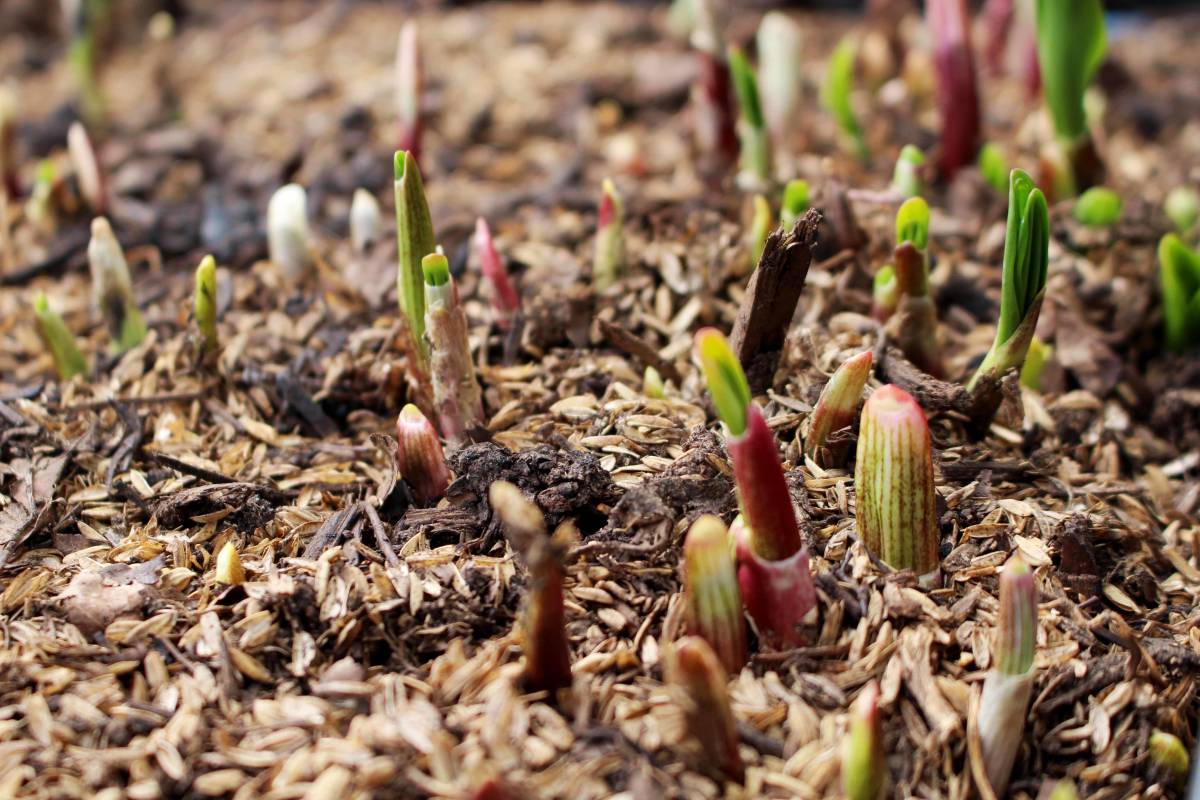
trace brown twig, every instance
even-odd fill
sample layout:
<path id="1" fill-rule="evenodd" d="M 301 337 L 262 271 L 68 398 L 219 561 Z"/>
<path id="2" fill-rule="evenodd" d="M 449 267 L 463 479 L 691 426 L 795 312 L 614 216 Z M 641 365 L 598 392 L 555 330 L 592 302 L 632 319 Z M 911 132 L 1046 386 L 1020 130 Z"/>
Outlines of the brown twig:
<path id="1" fill-rule="evenodd" d="M 623 327 L 603 319 L 599 319 L 599 324 L 606 338 L 616 347 L 632 357 L 657 370 L 662 376 L 678 385 L 682 382 L 682 378 L 674 364 L 662 358 L 652 346 Z"/>
<path id="2" fill-rule="evenodd" d="M 750 280 L 730 336 L 731 347 L 746 371 L 752 391 L 758 394 L 770 386 L 811 262 L 822 216 L 818 211 L 811 209 L 795 223 L 790 233 L 779 229 L 769 235 L 757 267 Z"/>

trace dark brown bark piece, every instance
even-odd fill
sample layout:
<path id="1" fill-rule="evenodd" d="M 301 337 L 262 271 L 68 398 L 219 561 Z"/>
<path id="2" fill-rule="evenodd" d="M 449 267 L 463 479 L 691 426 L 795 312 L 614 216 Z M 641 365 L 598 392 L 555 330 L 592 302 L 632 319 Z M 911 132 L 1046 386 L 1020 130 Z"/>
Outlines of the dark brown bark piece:
<path id="1" fill-rule="evenodd" d="M 751 277 L 731 334 L 731 346 L 746 372 L 752 391 L 759 394 L 770 385 L 811 263 L 822 217 L 819 211 L 811 209 L 797 221 L 789 233 L 778 229 L 769 235 L 757 267 Z"/>

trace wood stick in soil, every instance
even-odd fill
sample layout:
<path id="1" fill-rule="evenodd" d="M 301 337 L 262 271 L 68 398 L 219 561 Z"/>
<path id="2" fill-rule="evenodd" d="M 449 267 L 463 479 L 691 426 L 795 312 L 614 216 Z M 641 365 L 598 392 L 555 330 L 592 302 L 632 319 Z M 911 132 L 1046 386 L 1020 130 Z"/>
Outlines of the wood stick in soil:
<path id="1" fill-rule="evenodd" d="M 793 316 L 810 267 L 822 217 L 818 211 L 811 209 L 795 223 L 790 233 L 779 229 L 769 235 L 758 265 L 750 280 L 730 336 L 731 347 L 745 370 L 751 391 L 758 395 L 770 386 L 782 351 L 788 328 Z"/>

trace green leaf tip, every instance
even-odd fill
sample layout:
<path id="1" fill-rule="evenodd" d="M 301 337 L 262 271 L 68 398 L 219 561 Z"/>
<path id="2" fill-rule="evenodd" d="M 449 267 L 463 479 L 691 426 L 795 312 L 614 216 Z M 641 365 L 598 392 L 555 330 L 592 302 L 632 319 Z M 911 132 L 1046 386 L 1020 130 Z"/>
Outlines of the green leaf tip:
<path id="1" fill-rule="evenodd" d="M 746 377 L 726 338 L 716 329 L 704 328 L 695 335 L 695 348 L 704 372 L 708 389 L 719 417 L 726 426 L 731 436 L 740 436 L 747 429 L 747 410 L 752 398 Z"/>
<path id="2" fill-rule="evenodd" d="M 742 114 L 748 123 L 755 128 L 760 128 L 764 126 L 764 121 L 759 94 L 757 78 L 754 71 L 741 48 L 732 45 L 728 50 L 728 58 L 735 91 Z"/>
<path id="3" fill-rule="evenodd" d="M 397 150 L 394 154 L 394 180 L 399 181 L 405 177 L 407 160 L 410 157 L 408 152 Z"/>
<path id="4" fill-rule="evenodd" d="M 927 246 L 930 211 L 928 205 L 922 197 L 911 197 L 902 204 L 897 213 L 895 222 L 896 236 L 897 245 L 910 241 L 918 250 L 925 250 Z"/>
<path id="5" fill-rule="evenodd" d="M 1004 156 L 999 147 L 993 143 L 987 142 L 981 148 L 978 155 L 977 166 L 984 180 L 999 192 L 1005 192 L 1008 186 L 1009 169 Z"/>
<path id="6" fill-rule="evenodd" d="M 809 192 L 809 185 L 807 181 L 802 179 L 793 179 L 787 183 L 782 194 L 780 219 L 785 231 L 790 231 L 796 221 L 810 207 Z"/>
<path id="7" fill-rule="evenodd" d="M 421 264 L 425 283 L 431 286 L 440 286 L 448 284 L 450 280 L 450 274 L 448 260 L 444 255 L 436 252 L 423 257 Z"/>
<path id="8" fill-rule="evenodd" d="M 1168 233 L 1160 240 L 1158 251 L 1160 288 L 1162 299 L 1166 347 L 1171 351 L 1181 353 L 1200 343 L 1200 252 L 1191 249 L 1175 233 Z"/>
<path id="9" fill-rule="evenodd" d="M 1120 195 L 1114 190 L 1104 187 L 1093 187 L 1086 191 L 1076 199 L 1073 211 L 1075 218 L 1080 222 L 1090 227 L 1107 227 L 1118 221 L 1121 215 L 1122 203 Z"/>
<path id="10" fill-rule="evenodd" d="M 66 326 L 60 315 L 51 308 L 44 292 L 38 292 L 34 301 L 34 309 L 38 324 L 38 331 L 51 354 L 61 380 L 66 381 L 78 374 L 86 374 L 88 367 L 86 359 L 77 347 L 74 337 Z"/>
<path id="11" fill-rule="evenodd" d="M 1035 0 L 1035 17 L 1037 49 L 1044 94 L 1058 138 L 1070 145 L 1074 145 L 1087 134 L 1084 94 L 1106 53 L 1106 37 L 1103 5 L 1101 0 Z"/>
<path id="12" fill-rule="evenodd" d="M 195 290 L 193 312 L 201 337 L 201 350 L 206 355 L 215 352 L 217 345 L 216 318 L 217 293 L 216 280 L 216 263 L 213 255 L 206 255 L 201 261 L 195 272 Z"/>
<path id="13" fill-rule="evenodd" d="M 842 131 L 852 143 L 857 154 L 861 159 L 868 155 L 862 131 L 852 106 L 851 93 L 853 88 L 855 63 L 857 58 L 858 44 L 853 34 L 849 34 L 838 43 L 828 62 L 825 79 L 821 94 L 821 102 L 834 117 Z"/>
<path id="14" fill-rule="evenodd" d="M 1164 209 L 1179 233 L 1186 233 L 1192 230 L 1200 219 L 1200 197 L 1195 190 L 1189 187 L 1181 186 L 1170 191 L 1164 201 Z"/>

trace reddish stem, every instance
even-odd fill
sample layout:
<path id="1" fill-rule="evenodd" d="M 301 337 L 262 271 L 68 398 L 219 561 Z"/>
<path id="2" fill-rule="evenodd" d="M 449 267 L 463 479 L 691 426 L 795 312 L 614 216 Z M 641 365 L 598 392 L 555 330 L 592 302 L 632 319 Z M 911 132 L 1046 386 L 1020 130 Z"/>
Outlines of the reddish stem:
<path id="1" fill-rule="evenodd" d="M 743 602 L 759 633 L 773 646 L 786 648 L 800 645 L 803 640 L 799 628 L 804 618 L 816 604 L 815 590 L 812 583 L 807 550 L 802 547 L 790 556 L 780 560 L 770 561 L 756 555 L 751 546 L 752 532 L 741 526 L 735 524 L 733 531 L 735 536 L 738 556 L 738 580 Z"/>
<path id="2" fill-rule="evenodd" d="M 701 139 L 714 145 L 717 153 L 730 163 L 735 162 L 738 156 L 739 146 L 736 132 L 730 71 L 727 63 L 717 56 L 705 51 L 699 51 L 700 73 L 698 86 L 703 106 L 700 112 L 704 119 L 697 120 L 697 124 L 705 129 Z"/>
<path id="3" fill-rule="evenodd" d="M 942 121 L 939 169 L 943 178 L 949 180 L 961 167 L 973 163 L 978 149 L 980 134 L 980 112 L 970 34 L 969 15 L 965 0 L 928 0 L 926 8 L 927 19 L 934 42 L 934 62 L 938 80 L 938 98 Z"/>
<path id="4" fill-rule="evenodd" d="M 492 286 L 492 304 L 497 314 L 497 321 L 504 330 L 509 327 L 511 316 L 519 310 L 521 303 L 520 296 L 514 287 L 505 268 L 495 248 L 491 232 L 486 220 L 480 216 L 476 223 L 475 244 L 482 273 Z"/>
<path id="5" fill-rule="evenodd" d="M 741 436 L 730 438 L 728 444 L 743 512 L 751 532 L 751 547 L 757 555 L 769 561 L 776 561 L 787 558 L 801 549 L 802 544 L 790 495 L 777 451 L 774 437 L 757 406 L 752 404 L 747 407 L 747 428 Z"/>

